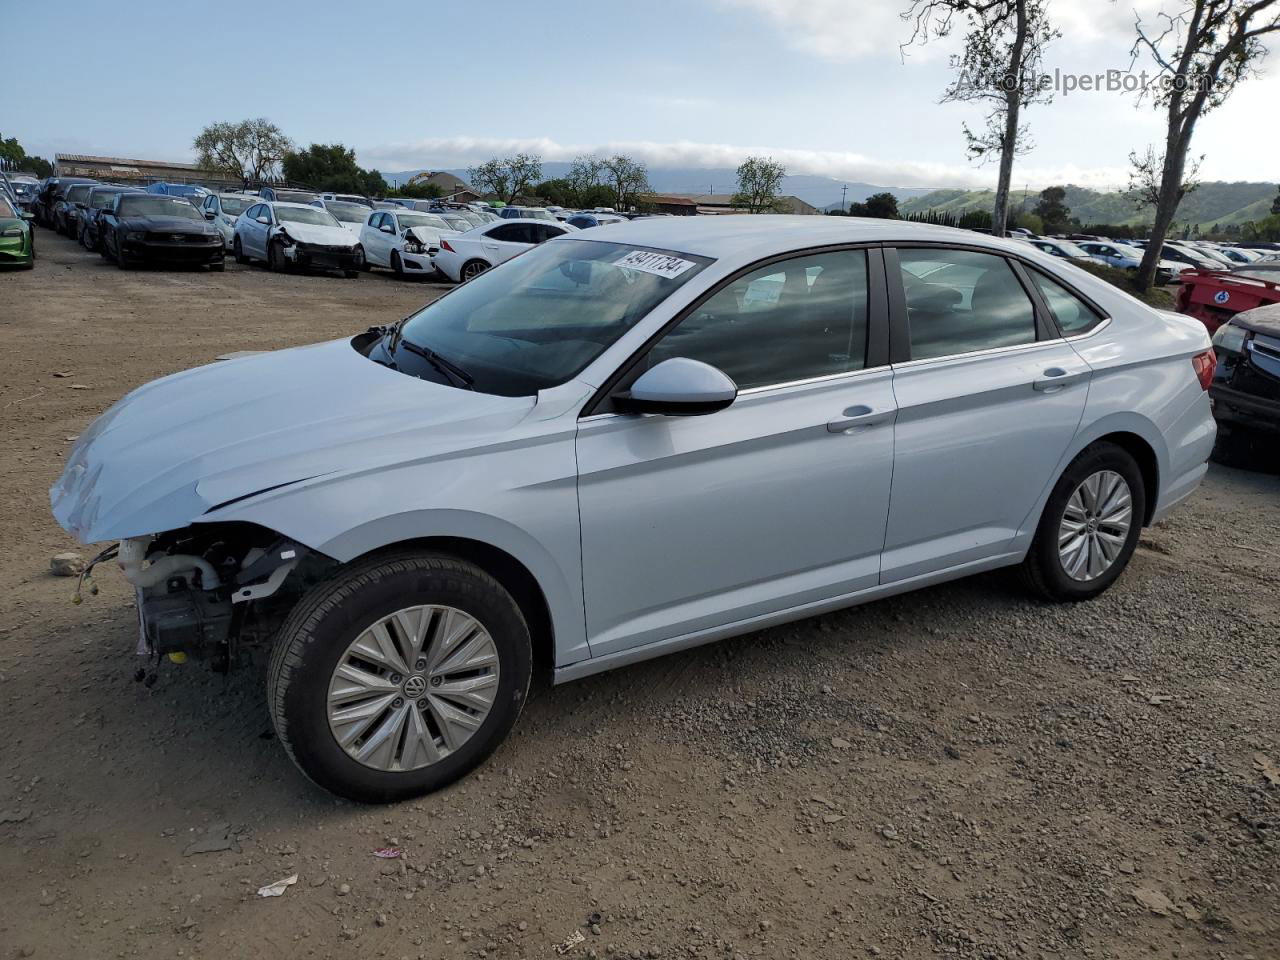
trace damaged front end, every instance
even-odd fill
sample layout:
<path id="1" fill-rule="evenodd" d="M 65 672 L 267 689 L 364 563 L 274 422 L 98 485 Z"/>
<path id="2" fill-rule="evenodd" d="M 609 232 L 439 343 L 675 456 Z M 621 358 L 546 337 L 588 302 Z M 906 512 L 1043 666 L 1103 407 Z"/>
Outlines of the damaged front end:
<path id="1" fill-rule="evenodd" d="M 136 590 L 139 621 L 138 654 L 155 658 L 165 656 L 178 663 L 190 658 L 208 661 L 213 670 L 223 673 L 238 662 L 241 648 L 268 642 L 302 592 L 325 575 L 334 562 L 264 528 L 245 523 L 199 524 L 169 533 L 127 539 L 95 558 L 94 564 L 114 556 L 124 576 Z"/>

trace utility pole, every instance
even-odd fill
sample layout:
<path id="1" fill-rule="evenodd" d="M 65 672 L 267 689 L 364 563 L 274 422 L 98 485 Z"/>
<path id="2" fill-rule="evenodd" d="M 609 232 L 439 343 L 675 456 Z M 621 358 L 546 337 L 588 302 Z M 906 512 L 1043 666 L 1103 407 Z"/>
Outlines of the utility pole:
<path id="1" fill-rule="evenodd" d="M 847 213 L 848 209 L 847 200 L 847 184 L 842 184 L 842 198 L 841 211 Z"/>

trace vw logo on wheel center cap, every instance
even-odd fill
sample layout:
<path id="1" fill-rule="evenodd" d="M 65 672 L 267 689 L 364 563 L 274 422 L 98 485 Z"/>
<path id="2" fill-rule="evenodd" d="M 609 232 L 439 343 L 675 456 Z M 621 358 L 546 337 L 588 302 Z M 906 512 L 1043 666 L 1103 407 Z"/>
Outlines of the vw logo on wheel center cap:
<path id="1" fill-rule="evenodd" d="M 425 678 L 419 675 L 412 675 L 405 681 L 403 689 L 406 695 L 411 698 L 416 698 L 421 696 L 426 691 L 427 685 Z"/>

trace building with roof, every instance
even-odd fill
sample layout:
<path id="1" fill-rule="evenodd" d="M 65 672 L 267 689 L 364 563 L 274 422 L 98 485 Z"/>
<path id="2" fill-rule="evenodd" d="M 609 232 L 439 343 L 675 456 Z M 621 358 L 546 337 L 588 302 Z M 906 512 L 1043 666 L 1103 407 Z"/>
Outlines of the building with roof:
<path id="1" fill-rule="evenodd" d="M 651 199 L 659 212 L 688 215 L 692 214 L 709 215 L 747 212 L 742 206 L 734 204 L 734 194 L 654 194 Z M 793 195 L 779 196 L 777 213 L 801 215 L 815 215 L 823 213 L 818 208 Z"/>
<path id="2" fill-rule="evenodd" d="M 457 176 L 446 171 L 430 172 L 425 171 L 415 175 L 406 181 L 406 185 L 421 186 L 428 184 L 439 187 L 442 191 L 441 199 L 448 201 L 463 203 L 472 202 L 481 198 L 480 194 L 472 189 L 467 183 Z"/>
<path id="3" fill-rule="evenodd" d="M 196 164 L 150 160 L 117 158 L 74 154 L 56 154 L 55 159 L 55 175 L 62 177 L 89 177 L 110 182 L 146 184 L 157 182 L 168 182 L 197 184 L 219 189 L 239 189 L 242 185 L 241 180 L 224 171 L 210 170 Z"/>

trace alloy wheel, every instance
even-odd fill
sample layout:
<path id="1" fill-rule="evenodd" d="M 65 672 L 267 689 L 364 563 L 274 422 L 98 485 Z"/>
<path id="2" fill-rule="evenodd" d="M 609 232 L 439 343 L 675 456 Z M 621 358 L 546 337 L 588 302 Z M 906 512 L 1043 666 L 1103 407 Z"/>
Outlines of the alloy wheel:
<path id="1" fill-rule="evenodd" d="M 1059 556 L 1063 570 L 1071 579 L 1081 582 L 1096 580 L 1111 568 L 1124 549 L 1133 521 L 1132 497 L 1128 482 L 1118 473 L 1111 470 L 1101 470 L 1090 475 L 1079 484 L 1068 500 L 1060 523 L 1058 540 Z"/>
<path id="2" fill-rule="evenodd" d="M 379 771 L 402 772 L 420 769 L 444 759 L 464 745 L 489 717 L 498 688 L 500 662 L 494 639 L 474 617 L 451 606 L 427 605 L 404 608 L 375 622 L 354 639 L 336 663 L 329 683 L 326 706 L 330 729 L 337 743 L 353 760 Z"/>

